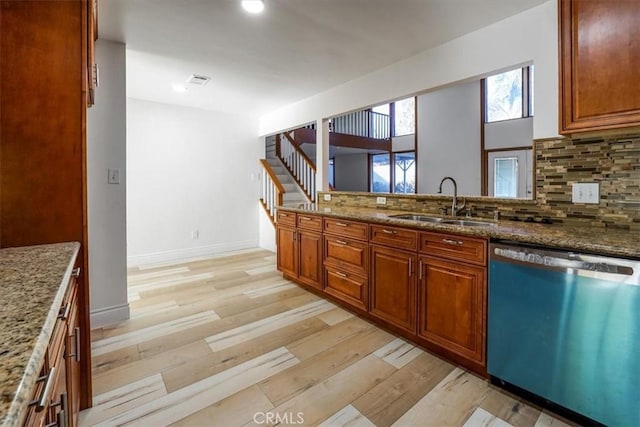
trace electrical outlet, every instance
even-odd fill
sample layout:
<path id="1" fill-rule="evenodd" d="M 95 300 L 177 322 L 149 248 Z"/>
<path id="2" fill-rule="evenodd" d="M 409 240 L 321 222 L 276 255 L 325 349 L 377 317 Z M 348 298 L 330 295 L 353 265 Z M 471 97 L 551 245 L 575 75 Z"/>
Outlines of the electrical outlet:
<path id="1" fill-rule="evenodd" d="M 597 204 L 600 202 L 599 187 L 599 183 L 574 183 L 572 187 L 572 203 L 591 204 Z"/>
<path id="2" fill-rule="evenodd" d="M 108 184 L 120 184 L 120 170 L 118 169 L 108 169 Z"/>
<path id="3" fill-rule="evenodd" d="M 331 201 L 331 194 L 325 194 L 327 193 L 323 194 L 323 200 L 326 201 Z"/>
<path id="4" fill-rule="evenodd" d="M 195 240 L 199 239 L 199 230 L 193 230 L 191 233 L 191 237 L 194 241 Z"/>
<path id="5" fill-rule="evenodd" d="M 386 197 L 378 197 L 377 196 L 376 201 L 377 204 L 386 205 Z"/>

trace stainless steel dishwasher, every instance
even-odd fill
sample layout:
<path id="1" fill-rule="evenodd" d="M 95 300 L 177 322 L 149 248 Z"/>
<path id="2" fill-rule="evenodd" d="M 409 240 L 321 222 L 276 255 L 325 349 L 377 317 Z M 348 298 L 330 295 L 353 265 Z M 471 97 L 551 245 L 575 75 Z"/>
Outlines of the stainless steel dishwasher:
<path id="1" fill-rule="evenodd" d="M 493 381 L 506 386 L 512 386 L 595 421 L 610 426 L 640 426 L 640 261 L 581 254 L 506 243 L 493 243 L 490 247 L 488 318 L 488 371 Z"/>

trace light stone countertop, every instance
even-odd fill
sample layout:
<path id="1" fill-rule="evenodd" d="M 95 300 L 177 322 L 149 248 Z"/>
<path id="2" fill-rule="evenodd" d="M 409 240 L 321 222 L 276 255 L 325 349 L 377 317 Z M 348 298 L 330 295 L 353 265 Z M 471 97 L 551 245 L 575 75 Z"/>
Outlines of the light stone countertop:
<path id="1" fill-rule="evenodd" d="M 21 426 L 26 414 L 57 317 L 62 302 L 64 298 L 80 246 L 77 242 L 0 249 L 0 426 Z"/>
<path id="2" fill-rule="evenodd" d="M 582 227 L 558 224 L 545 224 L 510 221 L 492 221 L 481 218 L 470 219 L 492 222 L 491 226 L 474 227 L 396 219 L 389 216 L 406 213 L 421 213 L 384 209 L 378 209 L 359 207 L 337 206 L 324 206 L 313 204 L 301 204 L 277 207 L 278 209 L 301 213 L 314 214 L 338 218 L 364 221 L 429 231 L 438 231 L 463 235 L 505 240 L 563 249 L 586 252 L 604 255 L 640 259 L 640 232 L 587 226 Z M 426 216 L 438 216 L 431 214 L 425 213 Z"/>

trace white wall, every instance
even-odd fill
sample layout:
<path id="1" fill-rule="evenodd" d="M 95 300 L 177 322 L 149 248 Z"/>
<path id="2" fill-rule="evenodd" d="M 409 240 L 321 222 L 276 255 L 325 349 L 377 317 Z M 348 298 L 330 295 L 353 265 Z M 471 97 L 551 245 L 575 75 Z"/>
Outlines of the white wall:
<path id="1" fill-rule="evenodd" d="M 275 229 L 269 217 L 260 203 L 258 201 L 257 205 L 259 220 L 259 247 L 272 251 L 276 252 L 276 236 Z"/>
<path id="2" fill-rule="evenodd" d="M 127 148 L 128 168 L 127 199 L 128 247 L 130 265 L 180 259 L 257 246 L 259 239 L 259 218 L 256 206 L 260 188 L 258 159 L 264 156 L 264 138 L 257 138 L 257 118 L 145 101 L 129 98 L 127 102 L 128 111 Z M 197 231 L 199 238 L 192 238 L 192 233 Z"/>
<path id="3" fill-rule="evenodd" d="M 392 151 L 395 152 L 407 151 L 411 151 L 415 150 L 416 142 L 416 138 L 415 134 L 407 134 L 409 135 L 398 136 L 392 138 Z"/>
<path id="4" fill-rule="evenodd" d="M 435 91 L 418 97 L 418 188 L 421 193 L 435 194 L 443 177 L 451 175 L 457 182 L 459 195 L 481 195 L 481 185 L 480 108 L 480 82 L 476 81 L 462 85 L 458 85 Z M 449 182 L 443 188 L 443 194 L 452 194 L 453 190 Z"/>
<path id="5" fill-rule="evenodd" d="M 557 0 L 551 0 L 541 5 L 432 49 L 319 94 L 279 109 L 260 118 L 260 134 L 265 135 L 322 118 L 330 117 L 426 91 L 453 83 L 481 77 L 499 70 L 509 69 L 533 62 L 536 68 L 534 138 L 555 137 L 558 133 L 558 75 L 557 26 Z"/>
<path id="6" fill-rule="evenodd" d="M 334 156 L 335 186 L 336 190 L 341 191 L 360 191 L 365 192 L 369 191 L 368 186 L 368 154 L 354 154 Z"/>
<path id="7" fill-rule="evenodd" d="M 100 67 L 100 85 L 96 90 L 96 104 L 87 112 L 87 172 L 89 256 L 89 274 L 92 326 L 94 328 L 124 320 L 129 317 L 129 309 L 127 301 L 126 190 L 126 70 L 125 45 L 99 39 L 96 44 L 96 61 Z M 120 169 L 120 184 L 107 184 L 108 168 Z"/>

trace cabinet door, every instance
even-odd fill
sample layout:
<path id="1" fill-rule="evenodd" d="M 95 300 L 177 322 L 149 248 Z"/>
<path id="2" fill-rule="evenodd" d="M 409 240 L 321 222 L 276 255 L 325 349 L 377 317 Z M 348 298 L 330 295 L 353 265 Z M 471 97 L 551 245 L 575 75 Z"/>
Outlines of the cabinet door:
<path id="1" fill-rule="evenodd" d="M 330 265 L 326 265 L 325 270 L 325 279 L 326 277 L 324 292 L 347 303 L 356 308 L 367 311 L 368 286 L 367 278 L 360 275 L 336 268 Z"/>
<path id="2" fill-rule="evenodd" d="M 485 364 L 485 318 L 486 296 L 485 268 L 460 264 L 455 262 L 443 261 L 427 257 L 421 257 L 420 262 L 419 302 L 418 307 L 419 314 L 418 335 L 435 344 L 454 353 L 481 363 Z"/>
<path id="3" fill-rule="evenodd" d="M 297 231 L 292 228 L 277 226 L 277 268 L 286 275 L 293 278 L 297 278 L 298 272 L 298 256 Z"/>
<path id="4" fill-rule="evenodd" d="M 560 33 L 561 133 L 569 133 L 640 125 L 640 84 L 638 84 L 638 69 L 640 69 L 640 8 L 637 0 L 560 0 Z"/>
<path id="5" fill-rule="evenodd" d="M 299 261 L 299 269 L 298 280 L 303 283 L 314 287 L 321 290 L 322 288 L 322 234 L 300 230 L 298 231 Z"/>
<path id="6" fill-rule="evenodd" d="M 416 255 L 408 252 L 371 245 L 371 269 L 370 280 L 371 284 L 370 309 L 371 314 L 405 330 L 415 333 L 416 290 Z"/>

